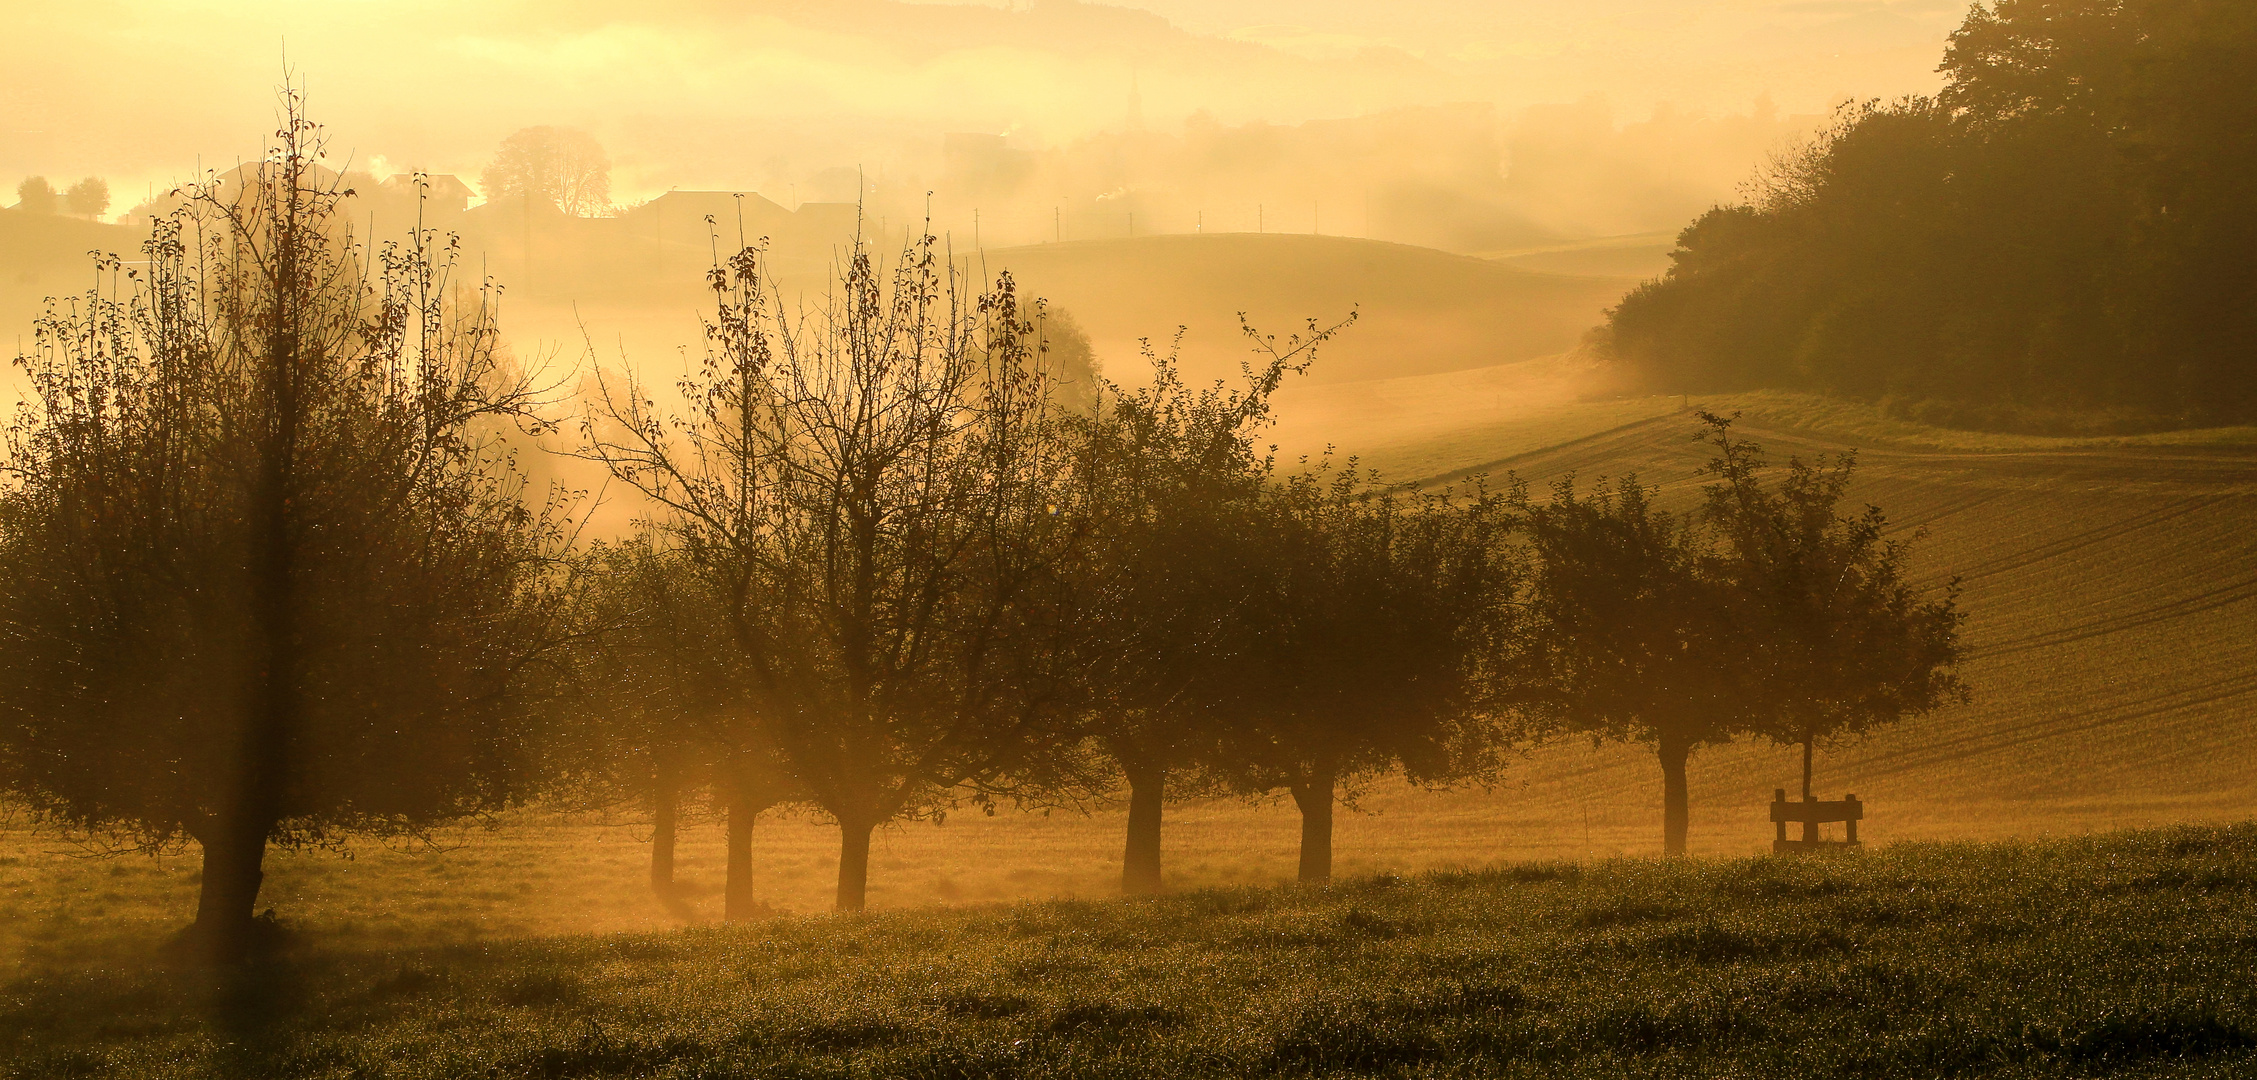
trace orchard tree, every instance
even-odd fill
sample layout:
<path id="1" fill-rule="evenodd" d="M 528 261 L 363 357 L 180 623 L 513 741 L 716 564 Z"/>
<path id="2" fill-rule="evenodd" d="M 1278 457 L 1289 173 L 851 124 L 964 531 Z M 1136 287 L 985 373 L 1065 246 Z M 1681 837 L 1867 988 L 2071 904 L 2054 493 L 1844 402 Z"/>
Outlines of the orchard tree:
<path id="1" fill-rule="evenodd" d="M 1489 776 L 1514 736 L 1504 705 L 1517 569 L 1504 537 L 1510 520 L 1504 500 L 1478 490 L 1464 497 L 1378 486 L 1352 467 L 1335 473 L 1321 468 L 1298 473 L 1264 491 L 1249 535 L 1255 592 L 1237 622 L 1239 676 L 1224 703 L 1213 765 L 1248 795 L 1286 789 L 1303 816 L 1299 880 L 1318 883 L 1331 877 L 1334 804 L 1361 780 L 1396 769 L 1415 782 L 1446 783 Z"/>
<path id="2" fill-rule="evenodd" d="M 1734 617 L 1731 584 L 1696 520 L 1657 509 L 1633 475 L 1612 483 L 1603 479 L 1581 494 L 1571 477 L 1556 483 L 1547 502 L 1531 500 L 1524 485 L 1513 491 L 1532 556 L 1525 659 L 1535 685 L 1543 688 L 1537 706 L 1551 726 L 1604 739 L 1636 740 L 1654 745 L 1664 777 L 1664 851 L 1684 854 L 1689 820 L 1686 766 L 1699 747 L 1726 742 L 1751 727 L 1747 656 L 1753 637 Z"/>
<path id="3" fill-rule="evenodd" d="M 1924 600 L 1903 578 L 1908 542 L 1884 539 L 1888 518 L 1877 505 L 1849 517 L 1839 509 L 1857 463 L 1852 452 L 1810 463 L 1794 457 L 1769 485 L 1762 447 L 1732 435 L 1732 420 L 1703 412 L 1700 416 L 1715 454 L 1705 471 L 1715 479 L 1706 489 L 1706 515 L 1724 540 L 1736 619 L 1755 646 L 1744 658 L 1759 670 L 1747 681 L 1762 732 L 1778 741 L 1802 745 L 1804 801 L 1812 797 L 1812 750 L 1821 741 L 1854 738 L 1874 728 L 1967 699 L 1955 670 L 1960 653 L 1956 578 L 1936 598 Z"/>
<path id="4" fill-rule="evenodd" d="M 1231 634 L 1241 606 L 1251 600 L 1247 537 L 1272 462 L 1257 451 L 1253 440 L 1268 423 L 1270 397 L 1286 374 L 1298 372 L 1343 324 L 1278 343 L 1253 334 L 1261 361 L 1244 369 L 1244 386 L 1190 388 L 1182 381 L 1174 355 L 1147 351 L 1152 381 L 1132 390 L 1108 383 L 1090 411 L 1074 420 L 1081 456 L 1075 477 L 1087 489 L 1090 537 L 1073 572 L 1089 601 L 1077 606 L 1073 638 L 1085 731 L 1103 744 L 1129 786 L 1129 809 L 1121 885 L 1127 894 L 1157 892 L 1161 883 L 1160 841 L 1164 804 L 1172 777 L 1178 785 L 1202 759 L 1232 664 Z"/>
<path id="5" fill-rule="evenodd" d="M 732 663 L 726 619 L 690 563 L 648 531 L 597 547 L 582 606 L 588 629 L 582 650 L 582 737 L 572 742 L 589 764 L 584 774 L 603 795 L 648 801 L 654 818 L 650 876 L 653 892 L 671 908 L 682 909 L 673 873 L 676 835 L 684 801 L 700 787 L 709 787 L 726 820 L 725 921 L 741 921 L 755 915 L 750 842 L 758 815 L 786 800 L 789 788 L 762 727 L 752 718 L 751 695 Z"/>
<path id="6" fill-rule="evenodd" d="M 106 262 L 115 286 L 50 311 L 20 364 L 29 392 L 10 428 L 0 522 L 0 779 L 50 821 L 120 833 L 153 850 L 193 840 L 204 854 L 194 942 L 221 958 L 240 957 L 264 939 L 254 913 L 268 846 L 333 843 L 354 832 L 396 833 L 513 802 L 531 780 L 534 706 L 554 677 L 564 581 L 551 516 L 528 507 L 498 439 L 531 415 L 532 391 L 500 350 L 490 308 L 450 280 L 452 245 L 420 232 L 371 252 L 353 242 L 336 210 L 343 193 L 318 163 L 322 139 L 290 89 L 270 152 L 237 180 L 187 188 L 181 208 L 157 221 L 137 269 Z"/>
<path id="7" fill-rule="evenodd" d="M 890 268 L 857 239 L 832 290 L 806 310 L 787 303 L 763 273 L 760 251 L 746 247 L 711 272 L 716 301 L 703 363 L 679 385 L 680 411 L 661 408 L 643 386 L 606 382 L 596 390 L 582 450 L 661 507 L 655 521 L 712 594 L 754 698 L 754 713 L 799 788 L 842 829 L 837 907 L 857 911 L 865 902 L 871 830 L 894 819 L 942 814 L 968 786 L 982 799 L 1026 791 L 1054 763 L 1072 759 L 1060 715 L 1067 700 L 1060 635 L 1075 586 L 1066 570 L 1086 516 L 1073 504 L 1069 450 L 1039 362 L 1036 332 L 1007 279 L 978 295 L 941 259 L 932 236 L 914 239 Z"/>

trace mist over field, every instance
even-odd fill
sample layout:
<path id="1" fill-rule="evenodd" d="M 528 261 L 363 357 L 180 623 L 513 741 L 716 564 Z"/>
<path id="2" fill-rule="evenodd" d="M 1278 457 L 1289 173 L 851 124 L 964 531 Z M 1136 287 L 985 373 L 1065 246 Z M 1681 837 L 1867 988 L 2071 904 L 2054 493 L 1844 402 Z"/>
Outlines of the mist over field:
<path id="1" fill-rule="evenodd" d="M 2257 1066 L 2257 836 L 2257 203 L 2257 8 L 2225 0 L 967 0 L 103 2 L 8 11 L 0 51 L 0 337 L 10 355 L 0 455 L 0 1077 L 2243 1075 Z"/>

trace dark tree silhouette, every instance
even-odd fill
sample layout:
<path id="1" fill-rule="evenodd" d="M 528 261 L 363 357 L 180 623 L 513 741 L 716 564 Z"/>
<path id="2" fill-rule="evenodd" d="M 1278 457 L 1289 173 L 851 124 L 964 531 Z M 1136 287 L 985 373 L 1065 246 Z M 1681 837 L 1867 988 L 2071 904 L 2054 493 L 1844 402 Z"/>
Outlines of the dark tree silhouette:
<path id="1" fill-rule="evenodd" d="M 1715 208 L 1683 231 L 1670 273 L 1631 292 L 1610 315 L 1612 350 L 1662 389 L 1698 391 L 1785 385 L 1869 400 L 1907 417 L 1959 426 L 2069 432 L 2248 422 L 2257 412 L 2257 207 L 2245 194 L 2257 152 L 2257 6 L 2213 0 L 2000 0 L 1975 6 L 1942 57 L 1947 86 L 1936 97 L 1850 104 L 1804 151 L 1788 155 L 1760 177 L 1748 204 Z"/>
<path id="2" fill-rule="evenodd" d="M 511 802 L 531 781 L 529 696 L 548 681 L 541 664 L 561 635 L 559 538 L 546 513 L 529 510 L 497 442 L 510 421 L 526 420 L 532 392 L 499 350 L 489 309 L 449 281 L 451 246 L 424 232 L 371 253 L 354 244 L 334 212 L 342 193 L 317 164 L 322 138 L 290 90 L 271 152 L 240 181 L 188 188 L 182 208 L 157 222 L 139 270 L 108 263 L 116 286 L 54 311 L 39 323 L 34 351 L 20 359 L 31 397 L 9 432 L 7 485 L 0 492 L 0 765 L 8 785 L 42 814 L 76 826 L 117 828 L 152 849 L 194 839 L 204 859 L 195 938 L 222 958 L 240 956 L 260 940 L 253 914 L 268 845 L 328 842 L 355 831 L 395 832 Z"/>
<path id="3" fill-rule="evenodd" d="M 1749 726 L 1745 666 L 1751 636 L 1731 617 L 1730 586 L 1694 521 L 1656 508 L 1633 475 L 1612 483 L 1603 479 L 1579 495 L 1572 478 L 1557 483 L 1548 502 L 1532 501 L 1523 487 L 1514 491 L 1533 555 L 1526 661 L 1537 684 L 1545 688 L 1538 705 L 1554 725 L 1602 739 L 1633 739 L 1654 745 L 1664 776 L 1664 851 L 1673 855 L 1685 852 L 1688 821 L 1687 764 L 1699 747 L 1728 741 Z"/>
<path id="4" fill-rule="evenodd" d="M 1130 804 L 1123 863 L 1123 892 L 1150 893 L 1161 887 L 1161 821 L 1171 780 L 1181 788 L 1207 742 L 1232 665 L 1231 634 L 1241 606 L 1251 598 L 1244 540 L 1271 464 L 1253 445 L 1267 421 L 1270 397 L 1286 374 L 1303 369 L 1321 343 L 1345 324 L 1292 339 L 1280 350 L 1268 339 L 1252 336 L 1263 355 L 1235 390 L 1220 383 L 1194 390 L 1183 383 L 1174 357 L 1147 350 L 1153 379 L 1131 390 L 1109 383 L 1092 410 L 1073 421 L 1083 457 L 1076 471 L 1091 518 L 1089 541 L 1073 571 L 1085 594 L 1072 635 L 1087 731 L 1102 743 L 1128 783 Z"/>
<path id="5" fill-rule="evenodd" d="M 1334 806 L 1360 780 L 1397 768 L 1414 781 L 1444 783 L 1491 775 L 1513 733 L 1500 724 L 1497 659 L 1508 656 L 1511 603 L 1518 574 L 1504 535 L 1509 522 L 1503 499 L 1478 491 L 1463 499 L 1378 486 L 1352 469 L 1303 471 L 1266 490 L 1246 542 L 1254 570 L 1253 595 L 1236 624 L 1243 675 L 1226 701 L 1213 765 L 1245 793 L 1286 790 L 1303 815 L 1299 880 L 1318 883 L 1331 877 Z"/>
<path id="6" fill-rule="evenodd" d="M 654 818 L 650 875 L 654 893 L 680 916 L 689 916 L 673 881 L 675 837 L 686 798 L 709 787 L 728 824 L 724 919 L 737 922 L 755 915 L 749 841 L 759 815 L 786 800 L 789 788 L 763 727 L 754 719 L 752 694 L 730 662 L 732 651 L 725 614 L 682 553 L 659 546 L 661 538 L 647 532 L 598 547 L 589 557 L 594 571 L 581 603 L 588 630 L 580 650 L 583 685 L 581 728 L 573 748 L 588 761 L 583 773 L 602 801 L 647 800 Z"/>
<path id="7" fill-rule="evenodd" d="M 1908 542 L 1883 539 L 1887 517 L 1874 505 L 1855 517 L 1843 516 L 1839 508 L 1856 466 L 1853 452 L 1813 462 L 1792 458 L 1774 484 L 1765 484 L 1766 464 L 1760 445 L 1732 436 L 1730 419 L 1702 413 L 1715 456 L 1707 467 L 1706 515 L 1724 540 L 1735 618 L 1758 646 L 1746 658 L 1761 668 L 1758 677 L 1746 680 L 1764 735 L 1804 747 L 1803 799 L 1811 799 L 1812 752 L 1819 741 L 1855 737 L 1875 727 L 1966 700 L 1966 691 L 1953 669 L 1959 658 L 1956 579 L 1936 599 L 1924 601 L 1902 578 Z"/>

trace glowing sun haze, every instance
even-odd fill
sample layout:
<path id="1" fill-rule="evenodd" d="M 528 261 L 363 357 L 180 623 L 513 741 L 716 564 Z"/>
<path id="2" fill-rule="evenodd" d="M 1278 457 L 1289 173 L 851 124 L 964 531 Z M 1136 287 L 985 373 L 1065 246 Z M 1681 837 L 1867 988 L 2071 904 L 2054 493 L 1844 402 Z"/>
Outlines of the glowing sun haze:
<path id="1" fill-rule="evenodd" d="M 1765 94 L 1785 113 L 1814 113 L 1841 99 L 1932 90 L 1939 42 L 1965 12 L 1958 0 L 1387 0 L 1132 0 L 1119 6 L 1051 2 L 972 5 L 897 2 L 461 0 L 105 0 L 67 4 L 16 2 L 0 42 L 0 175 L 108 176 L 122 209 L 197 165 L 226 165 L 256 149 L 286 57 L 308 86 L 314 111 L 362 163 L 475 175 L 502 136 L 529 124 L 585 127 L 612 150 L 617 195 L 629 200 L 671 187 L 774 185 L 828 166 L 863 164 L 877 169 L 952 130 L 1008 132 L 1029 145 L 1056 145 L 1138 120 L 1165 131 L 1202 109 L 1225 124 L 1353 116 L 1404 105 L 1481 101 L 1509 111 L 1533 104 L 1603 98 L 1619 119 L 1640 119 L 1659 105 L 1694 113 L 1744 113 Z"/>

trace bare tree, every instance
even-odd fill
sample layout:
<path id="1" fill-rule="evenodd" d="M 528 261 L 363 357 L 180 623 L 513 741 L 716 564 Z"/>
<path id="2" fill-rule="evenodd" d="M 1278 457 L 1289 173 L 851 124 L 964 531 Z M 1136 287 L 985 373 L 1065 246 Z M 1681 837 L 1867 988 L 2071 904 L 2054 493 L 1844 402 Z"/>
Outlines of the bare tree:
<path id="1" fill-rule="evenodd" d="M 642 386 L 606 383 L 597 390 L 583 450 L 664 509 L 658 522 L 718 599 L 758 703 L 756 712 L 799 787 L 842 828 L 838 907 L 854 911 L 865 904 L 870 831 L 889 820 L 944 812 L 961 785 L 975 785 L 983 799 L 1019 790 L 1066 741 L 1054 721 L 1064 693 L 1053 639 L 1069 585 L 1062 571 L 1082 519 L 1065 478 L 1070 462 L 1036 357 L 1036 336 L 1007 279 L 975 296 L 925 235 L 886 269 L 858 239 L 829 295 L 796 313 L 762 274 L 760 251 L 746 247 L 711 273 L 717 301 L 703 364 L 680 384 L 681 412 L 661 410 Z"/>
<path id="2" fill-rule="evenodd" d="M 518 196 L 571 217 L 594 216 L 610 206 L 610 159 L 600 143 L 580 129 L 539 126 L 518 130 L 502 142 L 493 161 L 481 173 L 481 187 L 488 200 Z"/>
<path id="3" fill-rule="evenodd" d="M 0 717 L 0 767 L 9 786 L 49 818 L 88 828 L 117 828 L 146 848 L 198 842 L 205 862 L 194 939 L 222 957 L 239 956 L 262 940 L 253 913 L 268 845 L 331 842 L 354 831 L 397 832 L 510 802 L 529 782 L 531 695 L 558 633 L 561 539 L 548 514 L 528 507 L 495 439 L 511 421 L 529 423 L 533 392 L 499 349 L 490 309 L 449 282 L 452 246 L 424 231 L 372 252 L 355 244 L 334 212 L 342 193 L 318 163 L 322 138 L 289 89 L 271 151 L 238 182 L 197 185 L 153 230 L 142 270 L 107 262 L 115 284 L 41 320 L 33 352 L 18 359 L 32 393 L 8 432 L 7 486 L 0 490 Z"/>

